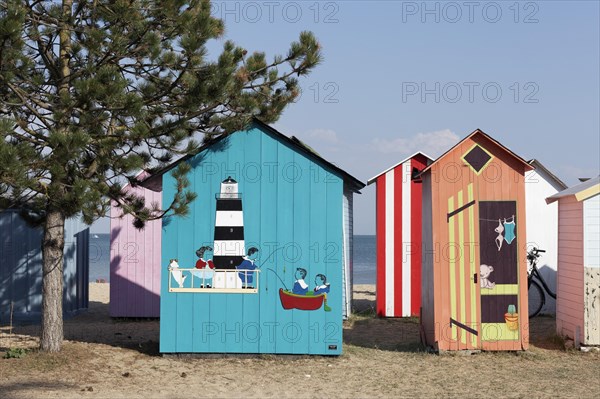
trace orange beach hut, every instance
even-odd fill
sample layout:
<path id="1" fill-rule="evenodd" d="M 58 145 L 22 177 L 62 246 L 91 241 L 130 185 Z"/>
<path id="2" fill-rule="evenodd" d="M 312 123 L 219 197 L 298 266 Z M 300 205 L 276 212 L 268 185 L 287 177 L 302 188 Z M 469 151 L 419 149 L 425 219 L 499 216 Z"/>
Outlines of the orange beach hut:
<path id="1" fill-rule="evenodd" d="M 528 348 L 528 321 L 525 196 L 524 174 L 533 168 L 526 161 L 480 130 L 476 130 L 423 170 L 421 174 L 423 182 L 423 213 L 421 333 L 424 343 L 436 350 L 523 350 Z"/>

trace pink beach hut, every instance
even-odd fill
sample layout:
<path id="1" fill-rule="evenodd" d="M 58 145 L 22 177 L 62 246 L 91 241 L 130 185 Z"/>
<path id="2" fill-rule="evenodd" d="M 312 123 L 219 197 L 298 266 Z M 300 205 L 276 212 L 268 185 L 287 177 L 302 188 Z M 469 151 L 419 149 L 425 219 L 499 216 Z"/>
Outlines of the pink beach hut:
<path id="1" fill-rule="evenodd" d="M 377 236 L 376 299 L 377 315 L 385 317 L 407 317 L 419 315 L 421 300 L 421 235 L 422 183 L 416 176 L 433 161 L 430 157 L 421 152 L 414 154 L 370 179 L 367 184 L 376 183 L 376 232 Z"/>
<path id="2" fill-rule="evenodd" d="M 558 202 L 558 266 L 556 316 L 557 334 L 572 338 L 577 346 L 600 345 L 600 176 L 567 189 L 548 198 L 547 203 Z"/>
<path id="3" fill-rule="evenodd" d="M 111 218 L 110 241 L 110 302 L 109 311 L 111 317 L 160 317 L 160 293 L 161 283 L 160 279 L 161 243 L 162 224 L 160 220 L 148 222 L 143 230 L 139 230 L 134 227 L 132 216 L 123 214 L 119 208 L 112 206 L 110 214 Z M 155 186 L 137 187 L 125 186 L 123 190 L 134 190 L 135 193 L 144 197 L 146 204 L 157 203 L 161 206 L 162 198 L 161 186 L 163 181 L 157 181 Z M 141 172 L 136 178 L 141 181 L 148 176 L 147 172 Z"/>

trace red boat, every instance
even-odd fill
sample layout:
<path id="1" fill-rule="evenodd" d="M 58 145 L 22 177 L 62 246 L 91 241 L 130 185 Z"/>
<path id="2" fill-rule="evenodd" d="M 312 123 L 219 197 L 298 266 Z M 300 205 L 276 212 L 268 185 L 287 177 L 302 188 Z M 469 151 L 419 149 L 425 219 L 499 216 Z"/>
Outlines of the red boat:
<path id="1" fill-rule="evenodd" d="M 291 293 L 280 288 L 279 293 L 280 298 L 283 308 L 287 310 L 291 309 L 308 310 L 316 310 L 320 308 L 324 302 L 325 294 L 317 295 L 314 296 L 310 295 L 299 295 Z"/>

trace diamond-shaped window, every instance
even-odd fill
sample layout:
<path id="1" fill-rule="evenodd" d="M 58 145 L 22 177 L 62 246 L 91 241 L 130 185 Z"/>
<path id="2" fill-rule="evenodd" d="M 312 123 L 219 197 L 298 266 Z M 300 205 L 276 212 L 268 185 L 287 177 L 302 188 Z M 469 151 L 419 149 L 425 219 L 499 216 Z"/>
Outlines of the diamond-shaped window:
<path id="1" fill-rule="evenodd" d="M 478 145 L 475 145 L 463 158 L 466 163 L 473 168 L 474 171 L 479 174 L 484 167 L 488 164 L 492 157 L 488 152 Z"/>

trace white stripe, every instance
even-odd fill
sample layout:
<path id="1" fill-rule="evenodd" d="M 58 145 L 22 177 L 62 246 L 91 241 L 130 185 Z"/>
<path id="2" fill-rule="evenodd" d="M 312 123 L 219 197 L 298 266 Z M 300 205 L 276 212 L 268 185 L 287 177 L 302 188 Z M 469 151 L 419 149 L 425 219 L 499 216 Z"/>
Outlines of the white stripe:
<path id="1" fill-rule="evenodd" d="M 402 316 L 410 316 L 411 310 L 411 254 L 413 246 L 411 240 L 411 176 L 412 172 L 411 163 L 409 159 L 402 167 L 403 176 L 402 187 L 402 235 L 403 239 L 402 258 Z"/>
<path id="2" fill-rule="evenodd" d="M 230 227 L 243 226 L 243 211 L 216 211 L 216 219 L 215 226 L 223 226 Z"/>
<path id="3" fill-rule="evenodd" d="M 224 240 L 220 241 L 214 241 L 214 256 L 241 256 L 245 255 L 245 245 L 244 240 Z"/>
<path id="4" fill-rule="evenodd" d="M 233 273 L 221 271 L 216 271 L 213 281 L 213 286 L 216 288 L 237 288 L 242 289 L 242 284 L 240 277 L 239 279 L 238 273 Z"/>
<path id="5" fill-rule="evenodd" d="M 385 234 L 385 286 L 386 300 L 385 315 L 388 316 L 394 316 L 394 228 L 394 170 L 390 170 L 385 176 Z"/>

